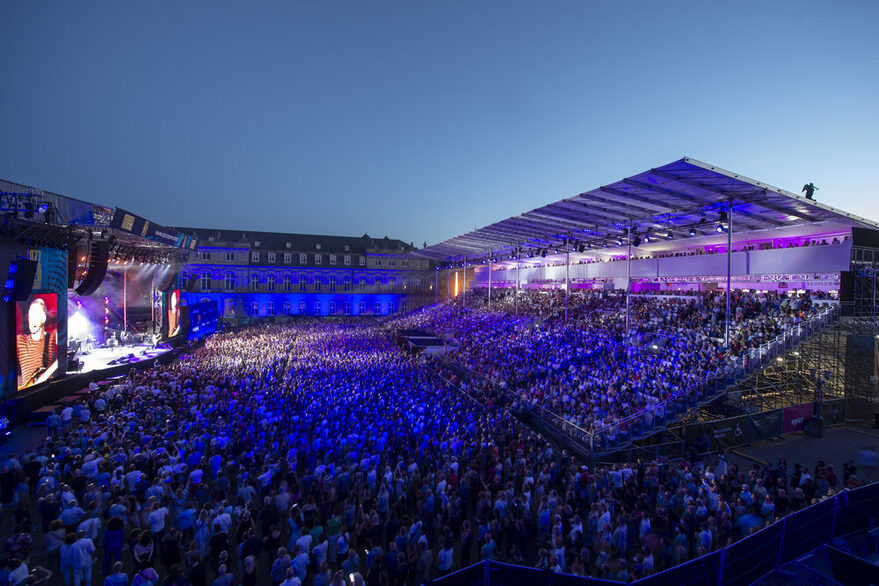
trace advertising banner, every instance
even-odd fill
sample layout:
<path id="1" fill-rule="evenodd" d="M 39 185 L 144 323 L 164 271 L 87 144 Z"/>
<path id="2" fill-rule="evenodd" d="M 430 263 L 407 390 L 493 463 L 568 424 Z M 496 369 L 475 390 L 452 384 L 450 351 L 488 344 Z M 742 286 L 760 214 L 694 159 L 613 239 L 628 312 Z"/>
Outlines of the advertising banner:
<path id="1" fill-rule="evenodd" d="M 805 403 L 800 405 L 784 408 L 783 413 L 782 433 L 786 434 L 803 430 L 812 414 L 812 403 Z"/>
<path id="2" fill-rule="evenodd" d="M 716 421 L 709 424 L 711 444 L 713 449 L 734 447 L 746 443 L 748 440 L 746 431 L 748 426 L 748 416 L 739 416 Z"/>
<path id="3" fill-rule="evenodd" d="M 748 425 L 746 431 L 748 444 L 754 441 L 782 436 L 782 409 L 776 409 L 774 410 L 751 414 L 748 417 Z"/>
<path id="4" fill-rule="evenodd" d="M 170 246 L 192 250 L 196 250 L 197 244 L 196 239 L 173 230 L 156 224 L 120 208 L 116 207 L 110 227 Z"/>

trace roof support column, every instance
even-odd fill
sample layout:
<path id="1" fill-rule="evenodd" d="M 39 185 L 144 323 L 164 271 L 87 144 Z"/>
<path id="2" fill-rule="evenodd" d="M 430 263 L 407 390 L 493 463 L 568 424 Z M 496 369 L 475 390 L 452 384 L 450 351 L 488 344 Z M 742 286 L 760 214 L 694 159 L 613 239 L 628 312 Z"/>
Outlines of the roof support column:
<path id="1" fill-rule="evenodd" d="M 729 355 L 730 335 L 730 317 L 731 295 L 731 246 L 732 224 L 732 201 L 728 201 L 728 219 L 727 232 L 728 236 L 727 243 L 727 277 L 726 308 L 725 340 L 725 344 L 727 355 Z"/>
<path id="2" fill-rule="evenodd" d="M 569 321 L 568 320 L 568 313 L 569 293 L 570 283 L 569 279 L 570 259 L 569 255 L 570 251 L 570 247 L 566 243 L 566 251 L 565 255 L 566 257 L 565 280 L 565 322 Z"/>
<path id="3" fill-rule="evenodd" d="M 516 284 L 515 307 L 515 315 L 518 315 L 519 294 L 520 288 L 520 263 L 521 249 L 517 245 L 516 252 L 516 279 L 517 277 Z"/>
<path id="4" fill-rule="evenodd" d="M 627 252 L 626 275 L 626 302 L 625 323 L 624 344 L 628 345 L 629 329 L 630 290 L 631 288 L 631 274 L 630 270 L 631 252 L 632 248 L 631 244 L 632 238 L 632 227 L 630 223 L 628 227 L 627 238 Z"/>
<path id="5" fill-rule="evenodd" d="M 462 296 L 463 294 L 463 307 L 466 308 L 466 293 L 467 287 L 466 283 L 467 283 L 466 279 L 467 271 L 467 258 L 468 257 L 464 256 L 463 271 Z"/>
<path id="6" fill-rule="evenodd" d="M 439 263 L 435 264 L 435 284 L 434 288 L 435 292 L 435 304 L 438 303 L 438 275 L 439 269 L 438 264 Z"/>
<path id="7" fill-rule="evenodd" d="M 490 312 L 491 306 L 491 293 L 492 263 L 492 259 L 493 251 L 489 251 L 488 268 L 488 309 Z"/>

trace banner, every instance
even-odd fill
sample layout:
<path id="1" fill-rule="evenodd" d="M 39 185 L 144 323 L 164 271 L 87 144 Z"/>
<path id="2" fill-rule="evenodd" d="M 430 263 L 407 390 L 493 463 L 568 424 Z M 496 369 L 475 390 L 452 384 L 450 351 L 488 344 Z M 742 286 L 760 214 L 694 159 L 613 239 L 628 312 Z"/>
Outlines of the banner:
<path id="1" fill-rule="evenodd" d="M 783 409 L 783 417 L 782 432 L 785 434 L 803 430 L 812 414 L 812 403 L 804 403 L 804 404 L 788 407 Z"/>
<path id="2" fill-rule="evenodd" d="M 170 246 L 191 250 L 195 250 L 197 245 L 196 239 L 173 230 L 154 223 L 120 208 L 116 207 L 110 227 Z"/>
<path id="3" fill-rule="evenodd" d="M 754 441 L 782 436 L 782 409 L 775 409 L 775 410 L 751 414 L 748 417 L 748 424 L 746 430 L 747 440 L 748 444 Z"/>
<path id="4" fill-rule="evenodd" d="M 708 423 L 711 445 L 713 449 L 734 447 L 746 443 L 748 440 L 746 431 L 748 426 L 748 416 L 738 416 Z"/>
<path id="5" fill-rule="evenodd" d="M 845 423 L 846 404 L 846 400 L 842 398 L 838 399 L 825 401 L 822 406 L 822 415 L 825 425 L 831 425 Z"/>

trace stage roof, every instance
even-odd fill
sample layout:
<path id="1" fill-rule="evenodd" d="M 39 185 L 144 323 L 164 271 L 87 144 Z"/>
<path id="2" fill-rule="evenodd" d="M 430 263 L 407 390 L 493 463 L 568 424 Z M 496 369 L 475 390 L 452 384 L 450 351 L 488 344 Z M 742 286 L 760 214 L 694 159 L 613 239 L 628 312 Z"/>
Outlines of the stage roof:
<path id="1" fill-rule="evenodd" d="M 643 236 L 650 228 L 652 237 L 665 238 L 670 231 L 677 236 L 685 236 L 693 229 L 697 236 L 711 236 L 722 219 L 719 214 L 732 202 L 732 228 L 734 234 L 780 228 L 790 228 L 821 223 L 879 229 L 879 224 L 821 203 L 687 157 L 679 160 L 586 192 L 535 209 L 417 251 L 420 255 L 439 260 L 452 260 L 514 251 L 517 246 L 548 249 L 562 246 L 567 242 L 600 246 L 606 242 L 626 241 L 627 226 L 633 225 L 633 235 Z"/>

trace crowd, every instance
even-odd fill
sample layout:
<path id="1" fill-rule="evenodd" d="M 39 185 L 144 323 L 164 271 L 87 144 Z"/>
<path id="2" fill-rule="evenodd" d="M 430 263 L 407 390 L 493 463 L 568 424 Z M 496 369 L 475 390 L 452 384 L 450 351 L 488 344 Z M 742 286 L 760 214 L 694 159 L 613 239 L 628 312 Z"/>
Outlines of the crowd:
<path id="1" fill-rule="evenodd" d="M 730 371 L 738 358 L 750 359 L 758 347 L 816 314 L 810 295 L 733 292 L 731 299 L 730 347 L 725 346 L 726 294 L 722 291 L 696 293 L 686 297 L 652 296 L 631 296 L 626 322 L 626 296 L 616 291 L 579 291 L 570 293 L 568 319 L 564 320 L 563 291 L 522 290 L 516 300 L 515 292 L 493 292 L 490 311 L 485 289 L 468 294 L 466 309 L 462 297 L 452 303 L 429 307 L 398 320 L 401 325 L 431 329 L 451 339 L 456 345 L 450 358 L 515 393 L 523 403 L 542 406 L 589 432 L 656 405 L 706 378 Z"/>
<path id="2" fill-rule="evenodd" d="M 59 584 L 152 585 L 421 584 L 483 559 L 496 559 L 562 572 L 625 580 L 650 574 L 724 545 L 838 488 L 840 481 L 831 467 L 789 469 L 783 464 L 743 472 L 724 462 L 655 460 L 589 470 L 499 407 L 481 404 L 445 383 L 426 362 L 397 350 L 380 324 L 313 320 L 284 325 L 264 325 L 216 335 L 176 364 L 131 373 L 111 386 L 97 388 L 66 417 L 49 416 L 49 436 L 36 447 L 3 461 L 0 483 L 5 541 L 0 584 L 26 584 L 30 566 L 45 567 Z M 528 327 L 512 317 L 491 319 L 484 325 L 518 331 Z M 475 359 L 475 336 L 461 344 Z M 845 469 L 843 483 L 857 483 L 854 470 Z M 459 323 L 459 315 L 447 307 L 450 323 Z"/>

